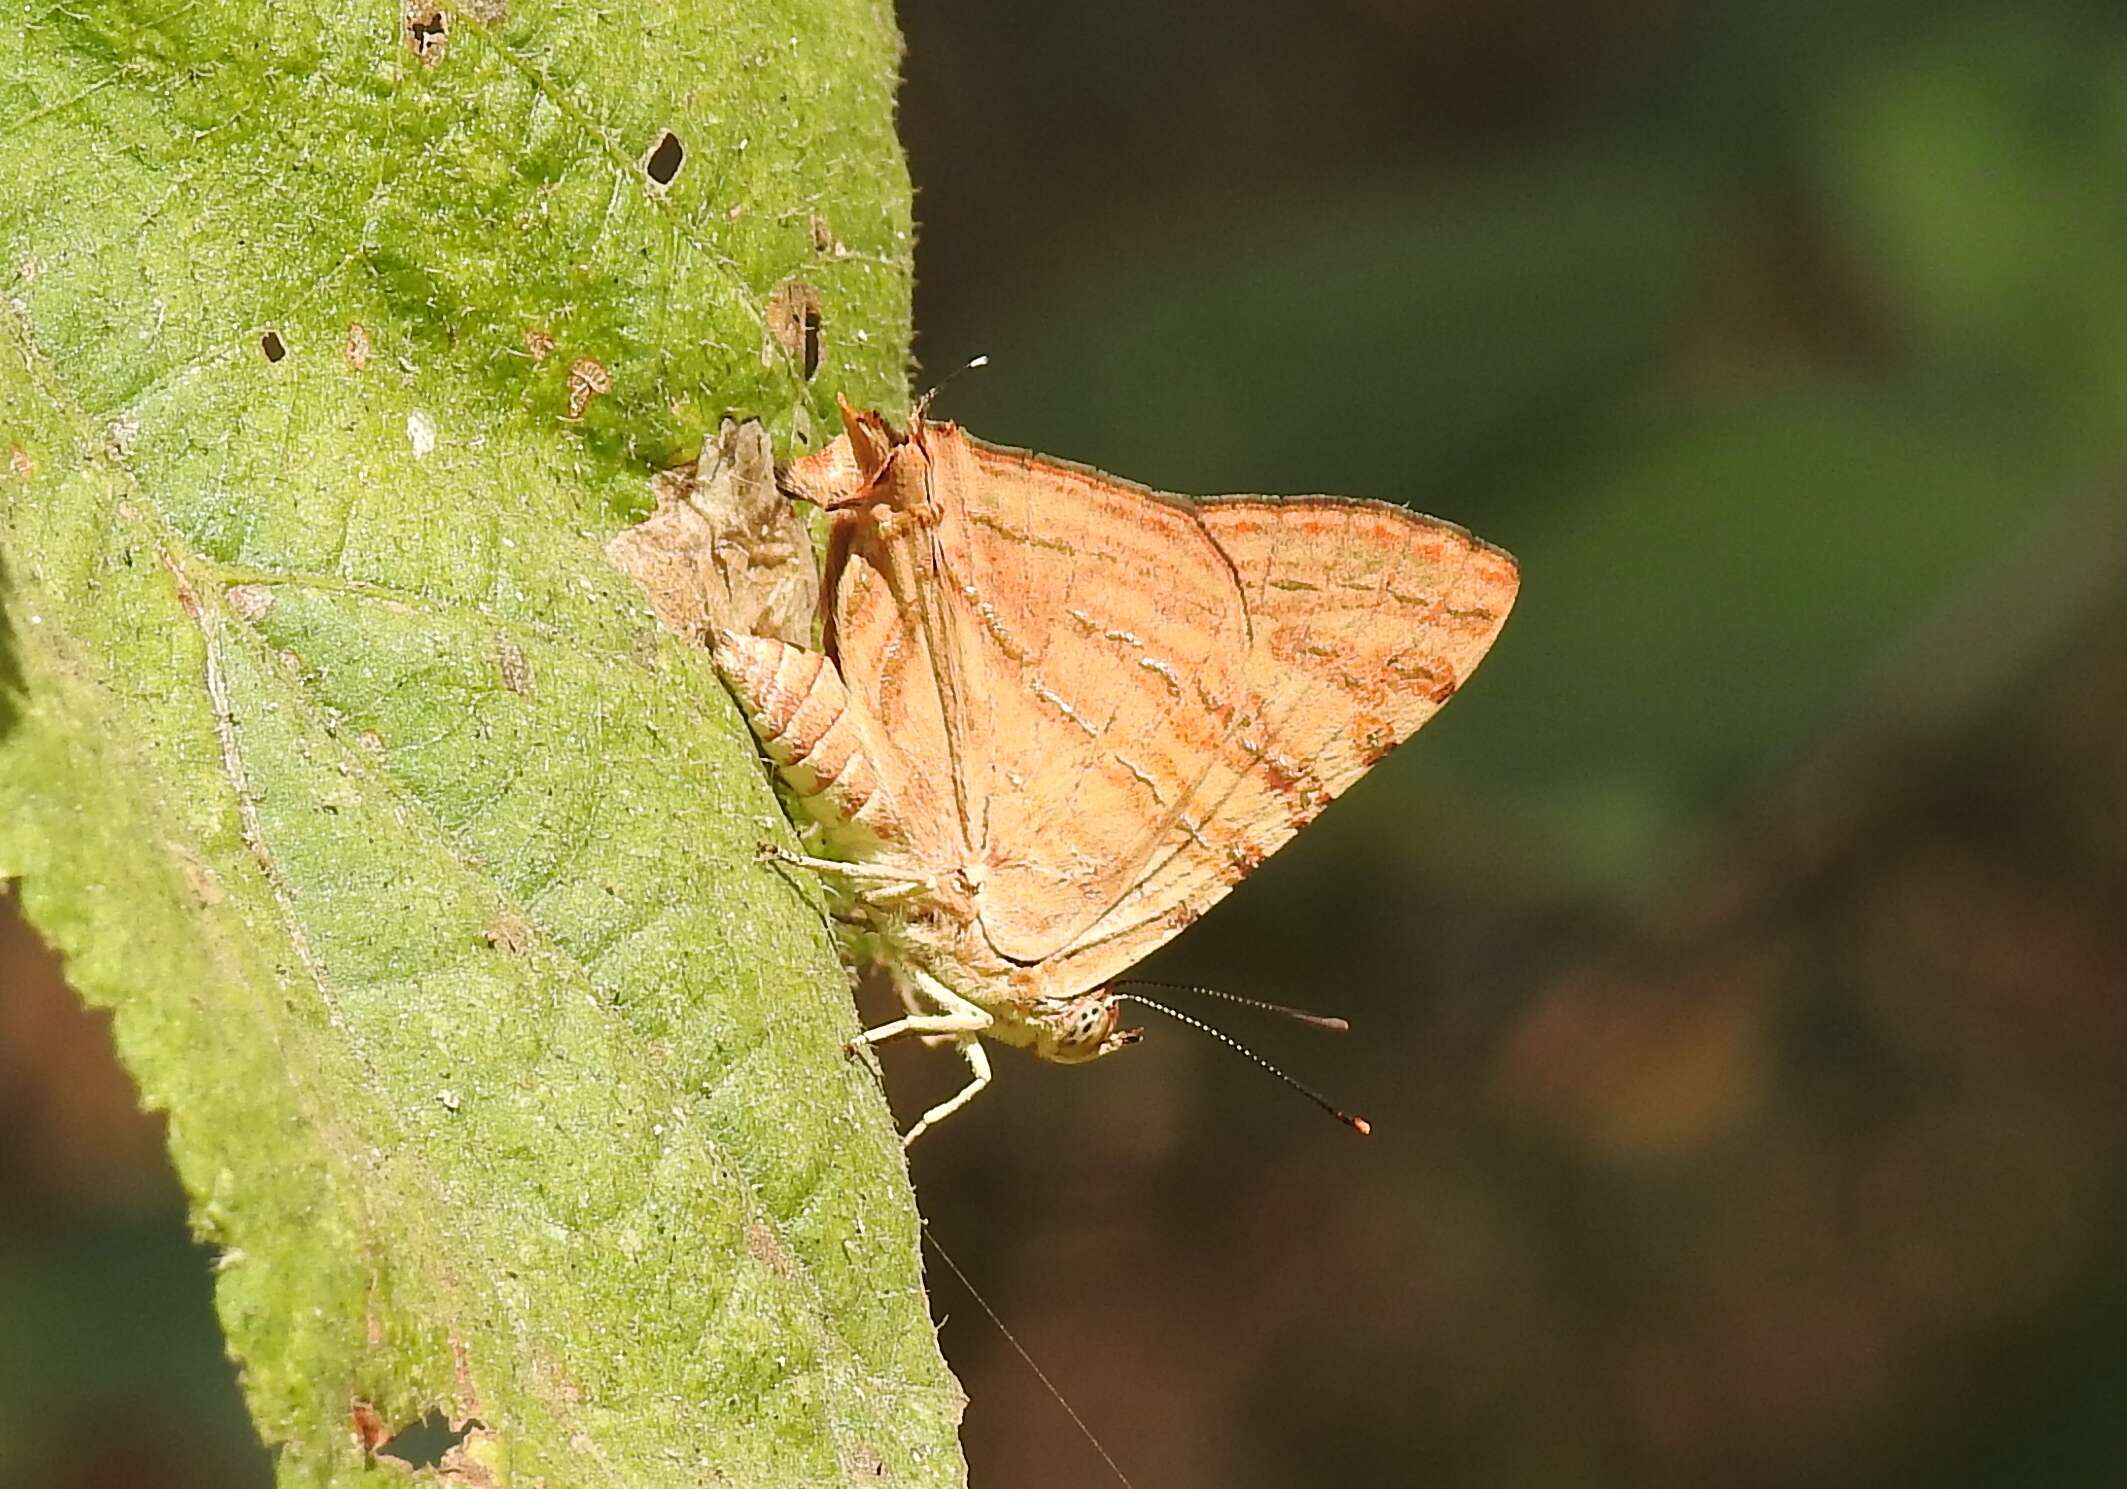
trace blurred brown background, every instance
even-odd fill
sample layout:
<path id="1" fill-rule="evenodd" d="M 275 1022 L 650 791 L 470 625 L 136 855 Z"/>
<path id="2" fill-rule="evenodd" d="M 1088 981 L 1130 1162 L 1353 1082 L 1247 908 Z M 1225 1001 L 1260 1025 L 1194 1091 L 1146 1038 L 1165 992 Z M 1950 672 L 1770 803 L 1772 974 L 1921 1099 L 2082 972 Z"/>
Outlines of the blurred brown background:
<path id="1" fill-rule="evenodd" d="M 2127 1483 L 2127 1251 L 2119 1239 L 2127 1107 L 2127 14 L 2108 0 L 1617 0 L 1230 1 L 1217 7 L 908 0 L 903 126 L 919 190 L 919 347 L 927 379 L 987 352 L 939 406 L 980 432 L 1186 491 L 1332 491 L 1392 498 L 1460 520 L 1523 558 L 1524 600 L 1493 659 L 1445 716 L 1144 971 L 1349 1014 L 1359 1032 L 1342 1040 L 1235 1014 L 1218 1021 L 1375 1121 L 1361 1142 L 1206 1040 L 1163 1026 L 1129 1056 L 1073 1072 L 1001 1054 L 996 1089 L 917 1147 L 913 1169 L 932 1228 L 1140 1486 Z M 0 943 L 0 1481 L 33 1486 L 266 1484 L 270 1470 L 244 1422 L 158 1135 L 34 942 L 9 922 Z M 972 1395 L 965 1436 L 977 1485 L 1097 1485 L 1113 1479 L 970 1299 L 938 1274 L 945 1347 Z M 958 1079 L 950 1057 L 892 1050 L 888 1075 L 905 1116 Z"/>

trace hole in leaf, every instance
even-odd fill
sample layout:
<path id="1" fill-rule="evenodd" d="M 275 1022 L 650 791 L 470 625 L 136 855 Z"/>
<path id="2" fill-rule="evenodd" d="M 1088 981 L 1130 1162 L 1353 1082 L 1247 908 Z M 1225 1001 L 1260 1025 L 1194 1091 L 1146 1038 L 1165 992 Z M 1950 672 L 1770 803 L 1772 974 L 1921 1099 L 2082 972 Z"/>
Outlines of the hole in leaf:
<path id="1" fill-rule="evenodd" d="M 397 1459 L 416 1469 L 438 1467 L 446 1455 L 475 1431 L 484 1429 L 478 1419 L 468 1420 L 463 1428 L 453 1430 L 441 1410 L 431 1410 L 420 1420 L 405 1428 L 374 1450 L 377 1456 Z"/>
<path id="2" fill-rule="evenodd" d="M 669 130 L 665 130 L 645 161 L 644 168 L 651 179 L 660 186 L 667 186 L 675 179 L 684 161 L 685 153 L 680 140 Z"/>
<path id="3" fill-rule="evenodd" d="M 268 330 L 262 336 L 260 342 L 261 348 L 269 363 L 278 363 L 286 356 L 287 350 L 284 343 L 276 331 Z"/>
<path id="4" fill-rule="evenodd" d="M 771 366 L 780 354 L 796 361 L 808 381 L 818 369 L 822 356 L 824 320 L 819 290 L 795 278 L 777 287 L 764 306 L 765 333 L 761 356 L 762 366 Z"/>

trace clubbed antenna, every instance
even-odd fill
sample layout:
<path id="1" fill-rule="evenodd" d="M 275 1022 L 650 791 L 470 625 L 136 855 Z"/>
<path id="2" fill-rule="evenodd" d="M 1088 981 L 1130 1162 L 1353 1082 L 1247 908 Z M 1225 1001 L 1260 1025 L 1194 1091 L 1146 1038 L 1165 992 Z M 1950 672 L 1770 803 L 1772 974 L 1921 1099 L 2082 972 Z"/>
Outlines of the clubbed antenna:
<path id="1" fill-rule="evenodd" d="M 955 369 L 937 384 L 925 392 L 916 402 L 913 412 L 914 421 L 920 423 L 926 418 L 932 402 L 950 386 L 962 373 L 986 367 L 990 360 L 986 353 L 977 356 Z"/>
<path id="2" fill-rule="evenodd" d="M 1363 1135 L 1371 1135 L 1371 1125 L 1366 1119 L 1343 1111 L 1316 1090 L 1294 1078 L 1266 1059 L 1217 1028 L 1159 1002 L 1134 994 L 1117 992 L 1112 995 L 1118 1000 L 1150 1008 L 1209 1036 L 1245 1057 L 1282 1082 L 1303 1094 L 1329 1115 Z M 1341 1020 L 1318 1020 L 1312 1014 L 1299 1017 L 1335 1026 L 1341 1024 Z M 1240 1003 L 1253 1001 L 1236 998 Z"/>

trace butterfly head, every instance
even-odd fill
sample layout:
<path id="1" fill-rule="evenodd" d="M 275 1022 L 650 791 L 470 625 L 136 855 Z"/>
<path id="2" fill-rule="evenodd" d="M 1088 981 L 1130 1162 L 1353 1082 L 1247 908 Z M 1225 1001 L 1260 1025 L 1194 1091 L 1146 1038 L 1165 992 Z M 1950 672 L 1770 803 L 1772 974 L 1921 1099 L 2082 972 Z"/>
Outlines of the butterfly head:
<path id="1" fill-rule="evenodd" d="M 1083 1063 L 1134 1044 L 1142 1038 L 1142 1028 L 1120 1029 L 1120 1001 L 1105 987 L 1074 996 L 1042 998 L 1036 1002 L 1027 1021 L 1032 1028 L 1035 1054 L 1058 1063 Z"/>

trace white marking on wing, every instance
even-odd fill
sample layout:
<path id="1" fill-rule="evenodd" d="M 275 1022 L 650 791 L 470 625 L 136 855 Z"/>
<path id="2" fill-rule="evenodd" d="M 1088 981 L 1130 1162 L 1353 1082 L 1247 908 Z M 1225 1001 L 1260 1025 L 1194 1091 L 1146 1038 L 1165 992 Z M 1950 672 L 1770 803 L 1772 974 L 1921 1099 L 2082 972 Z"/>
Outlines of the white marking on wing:
<path id="1" fill-rule="evenodd" d="M 1163 678 L 1178 701 L 1184 696 L 1181 677 L 1172 665 L 1157 658 L 1145 657 L 1139 660 L 1139 667 L 1155 672 Z"/>
<path id="2" fill-rule="evenodd" d="M 1038 679 L 1028 681 L 1030 690 L 1039 698 L 1048 703 L 1090 738 L 1098 738 L 1101 731 L 1086 721 L 1069 702 Z"/>

